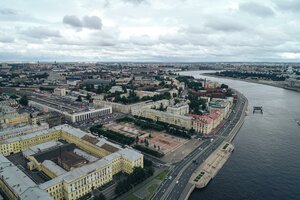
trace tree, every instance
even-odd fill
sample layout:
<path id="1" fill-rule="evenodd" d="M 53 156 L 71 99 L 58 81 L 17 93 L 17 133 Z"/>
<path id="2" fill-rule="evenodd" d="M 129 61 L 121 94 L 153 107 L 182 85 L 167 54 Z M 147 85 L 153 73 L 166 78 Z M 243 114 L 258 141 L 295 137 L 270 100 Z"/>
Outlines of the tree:
<path id="1" fill-rule="evenodd" d="M 82 97 L 79 95 L 77 99 L 76 100 L 76 101 L 81 102 L 82 102 Z"/>
<path id="2" fill-rule="evenodd" d="M 18 96 L 14 94 L 9 97 L 12 99 L 17 99 L 18 97 Z"/>
<path id="3" fill-rule="evenodd" d="M 95 198 L 93 199 L 98 200 L 106 200 L 106 198 L 101 192 L 99 195 L 95 196 Z"/>
<path id="4" fill-rule="evenodd" d="M 164 109 L 164 107 L 162 103 L 161 102 L 159 109 L 161 111 L 165 110 Z"/>
<path id="5" fill-rule="evenodd" d="M 27 96 L 22 96 L 22 97 L 19 102 L 22 106 L 28 106 L 28 100 Z"/>
<path id="6" fill-rule="evenodd" d="M 223 88 L 228 89 L 228 85 L 224 84 L 221 84 L 221 88 Z"/>
<path id="7" fill-rule="evenodd" d="M 87 100 L 90 101 L 92 100 L 92 98 L 90 94 L 88 93 L 86 97 Z"/>

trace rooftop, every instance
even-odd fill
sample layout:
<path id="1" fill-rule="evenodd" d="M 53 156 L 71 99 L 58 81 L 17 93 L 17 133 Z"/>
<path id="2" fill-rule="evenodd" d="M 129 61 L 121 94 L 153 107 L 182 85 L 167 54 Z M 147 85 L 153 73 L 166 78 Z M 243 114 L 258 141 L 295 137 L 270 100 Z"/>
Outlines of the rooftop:
<path id="1" fill-rule="evenodd" d="M 28 200 L 36 199 L 37 200 L 48 200 L 52 199 L 47 192 L 46 192 L 42 190 L 24 173 L 17 167 L 14 165 L 6 158 L 1 154 L 0 155 L 0 176 L 1 174 L 3 180 L 10 186 L 14 193 L 21 197 L 21 199 Z"/>

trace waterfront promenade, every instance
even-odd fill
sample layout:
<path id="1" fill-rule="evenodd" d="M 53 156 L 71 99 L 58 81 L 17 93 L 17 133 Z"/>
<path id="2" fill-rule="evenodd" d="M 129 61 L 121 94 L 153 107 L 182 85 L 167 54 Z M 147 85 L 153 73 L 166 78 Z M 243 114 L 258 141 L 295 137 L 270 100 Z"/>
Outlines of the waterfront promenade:
<path id="1" fill-rule="evenodd" d="M 218 133 L 213 140 L 207 140 L 203 143 L 183 160 L 176 165 L 171 167 L 169 174 L 168 173 L 169 178 L 162 182 L 162 183 L 152 198 L 153 200 L 170 199 L 182 199 L 184 195 L 184 191 L 190 191 L 185 189 L 192 184 L 188 184 L 190 178 L 194 171 L 202 164 L 205 159 L 210 156 L 212 152 L 216 149 L 225 141 L 231 141 L 241 126 L 244 118 L 247 105 L 247 99 L 242 95 L 238 92 L 238 102 L 234 105 L 233 110 L 228 118 L 224 123 L 222 127 L 219 128 Z"/>

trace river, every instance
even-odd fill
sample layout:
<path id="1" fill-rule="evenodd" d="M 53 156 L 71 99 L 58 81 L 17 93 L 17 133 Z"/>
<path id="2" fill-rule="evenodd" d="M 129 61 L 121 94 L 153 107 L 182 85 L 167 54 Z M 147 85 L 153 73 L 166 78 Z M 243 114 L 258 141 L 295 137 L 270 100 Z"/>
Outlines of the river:
<path id="1" fill-rule="evenodd" d="M 197 189 L 193 192 L 189 199 L 192 200 L 288 200 L 296 200 L 300 199 L 300 126 L 295 122 L 300 119 L 300 93 L 270 86 L 227 79 L 210 77 L 206 77 L 199 71 L 180 72 L 181 75 L 191 75 L 197 78 L 206 78 L 213 81 L 227 84 L 231 87 L 243 93 L 249 99 L 249 115 L 246 117 L 245 122 L 233 142 L 235 146 L 235 151 L 216 177 L 212 180 L 206 188 L 201 190 Z M 264 114 L 252 113 L 253 106 L 263 106 Z"/>

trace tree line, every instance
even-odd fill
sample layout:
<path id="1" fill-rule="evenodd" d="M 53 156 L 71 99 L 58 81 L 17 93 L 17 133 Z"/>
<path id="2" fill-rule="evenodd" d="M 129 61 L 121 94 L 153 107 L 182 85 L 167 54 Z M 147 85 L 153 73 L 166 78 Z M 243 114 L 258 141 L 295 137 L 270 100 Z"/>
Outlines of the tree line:
<path id="1" fill-rule="evenodd" d="M 144 160 L 144 168 L 139 167 L 135 167 L 132 173 L 128 175 L 128 176 L 125 180 L 118 182 L 115 191 L 116 194 L 119 195 L 123 194 L 127 192 L 135 186 L 147 179 L 149 177 L 153 175 L 154 171 L 152 162 L 145 159 Z"/>
<path id="2" fill-rule="evenodd" d="M 101 135 L 110 139 L 118 142 L 125 145 L 131 145 L 135 140 L 135 138 L 123 135 L 124 134 L 119 133 L 114 131 L 108 130 L 103 129 L 101 125 L 98 125 L 91 127 L 90 130 L 92 133 L 98 133 L 96 134 Z"/>
<path id="3" fill-rule="evenodd" d="M 215 75 L 228 77 L 237 78 L 245 79 L 248 78 L 257 78 L 270 80 L 275 81 L 285 81 L 286 79 L 285 77 L 272 73 L 264 73 L 248 72 L 230 71 L 223 71 L 221 72 L 216 72 Z"/>

